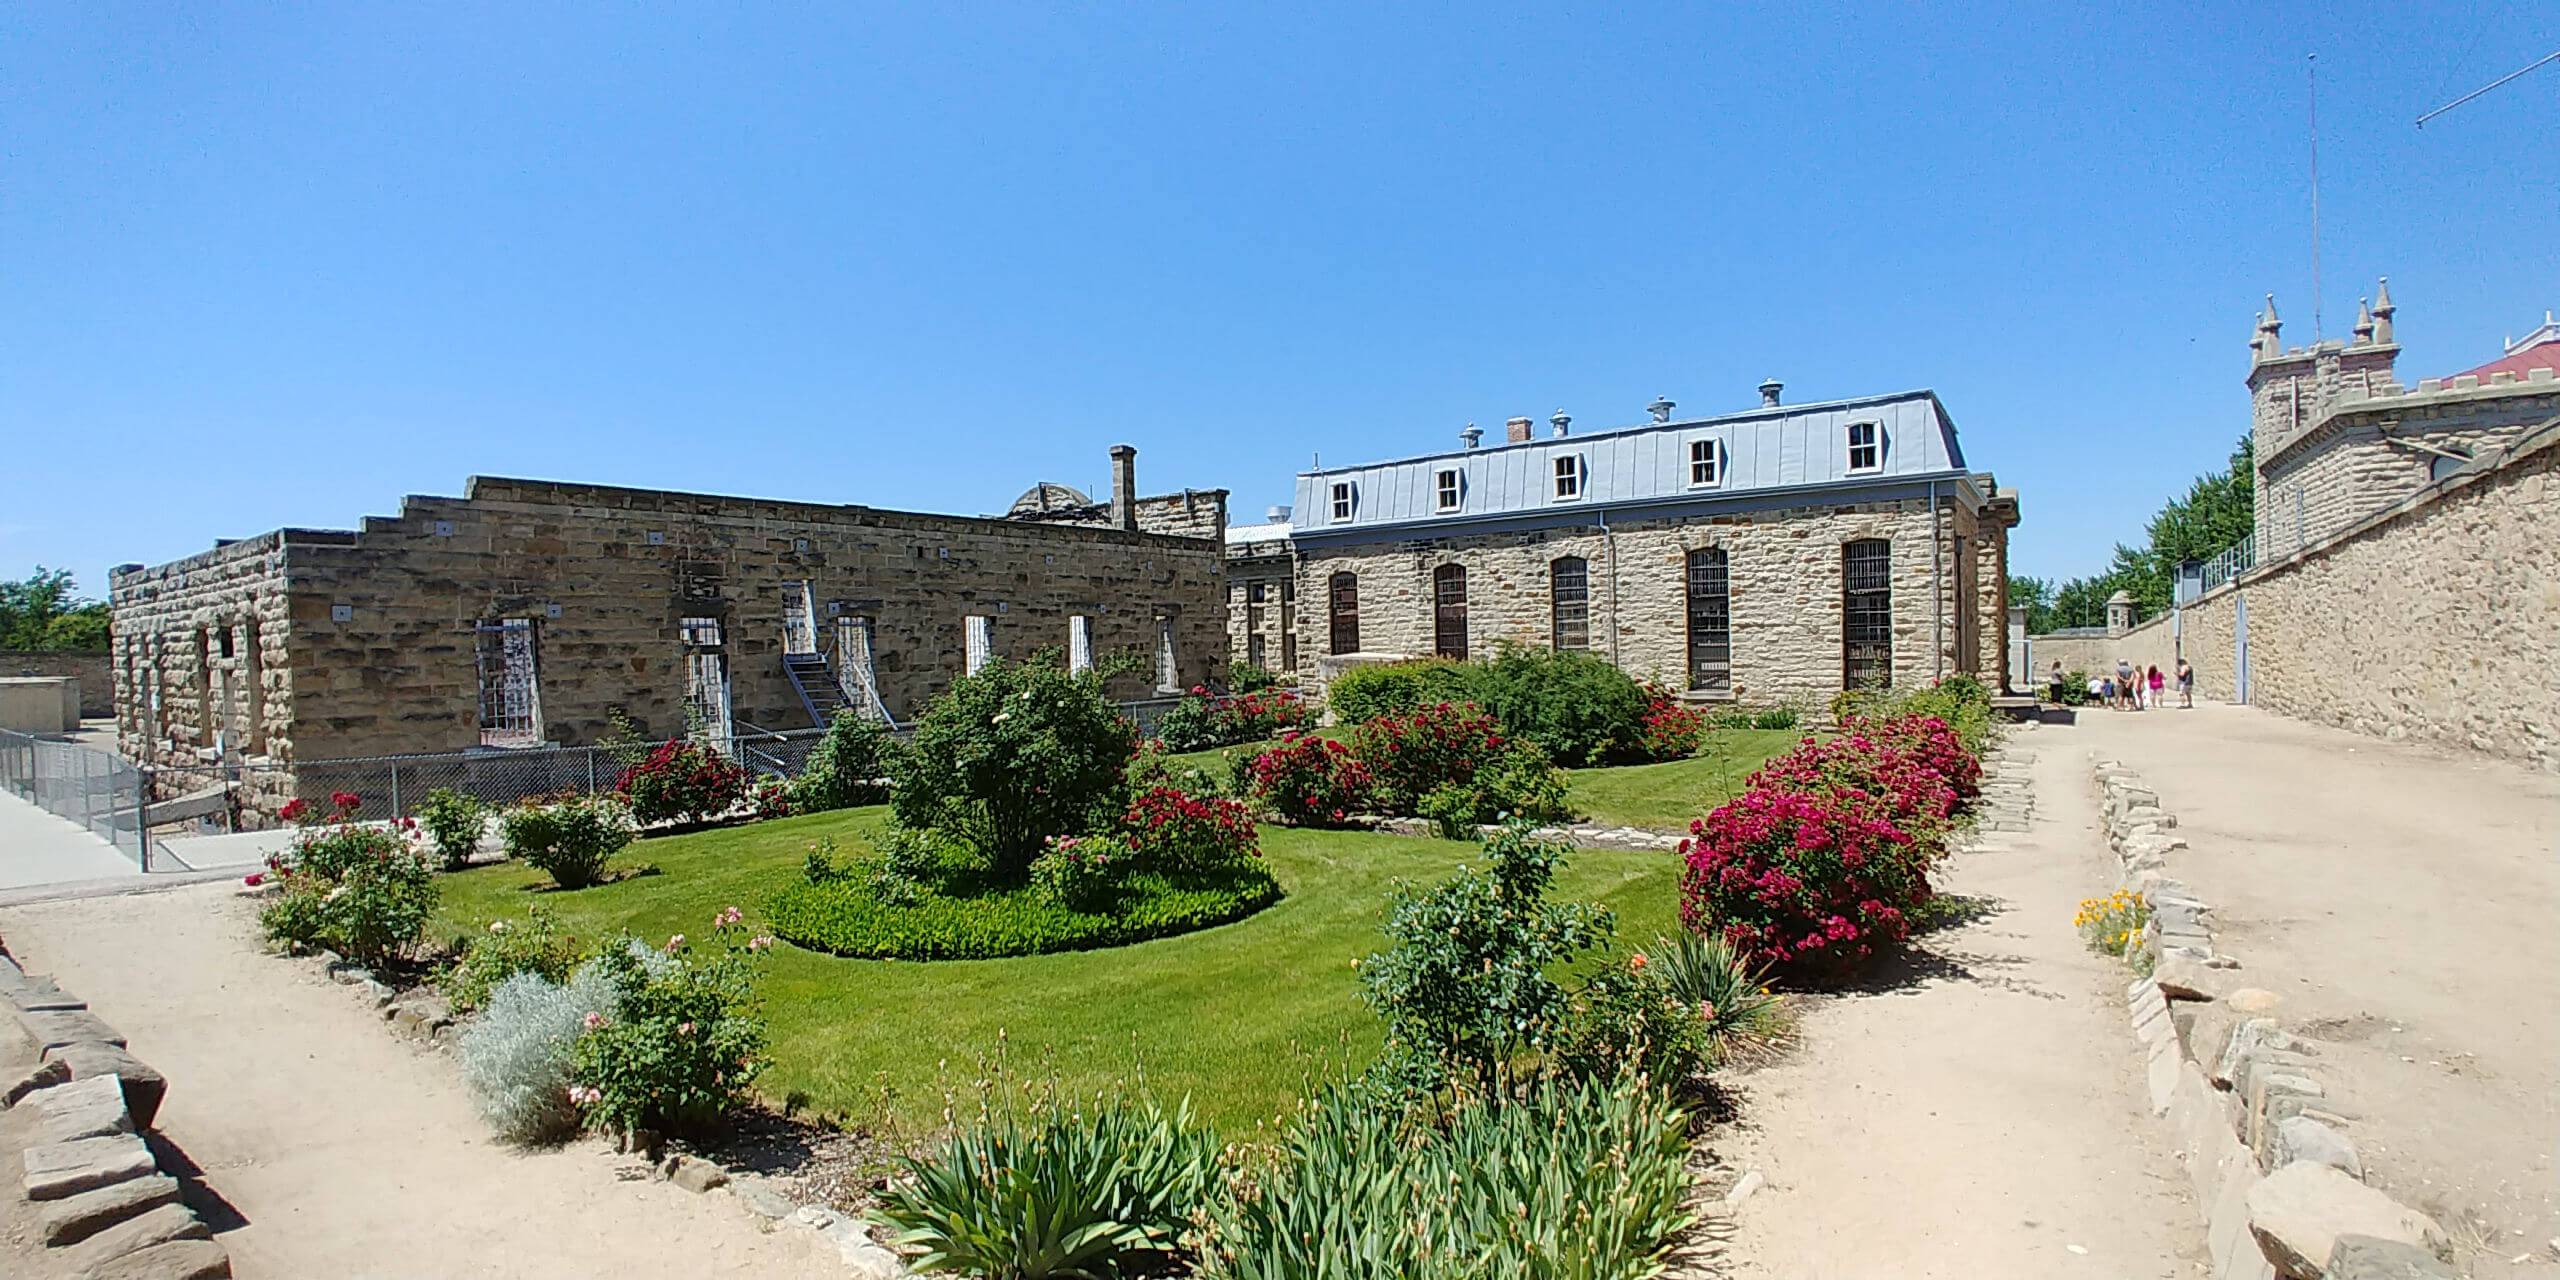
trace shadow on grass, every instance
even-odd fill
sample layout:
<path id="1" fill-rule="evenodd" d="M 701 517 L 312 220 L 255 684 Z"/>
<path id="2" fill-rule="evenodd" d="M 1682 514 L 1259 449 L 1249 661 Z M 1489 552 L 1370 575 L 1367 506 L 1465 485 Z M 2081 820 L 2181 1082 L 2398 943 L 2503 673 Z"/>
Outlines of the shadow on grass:
<path id="1" fill-rule="evenodd" d="M 653 864 L 642 864 L 615 870 L 600 876 L 590 883 L 572 888 L 547 880 L 520 886 L 518 892 L 536 894 L 555 894 L 581 892 L 630 880 L 661 875 L 661 869 Z"/>

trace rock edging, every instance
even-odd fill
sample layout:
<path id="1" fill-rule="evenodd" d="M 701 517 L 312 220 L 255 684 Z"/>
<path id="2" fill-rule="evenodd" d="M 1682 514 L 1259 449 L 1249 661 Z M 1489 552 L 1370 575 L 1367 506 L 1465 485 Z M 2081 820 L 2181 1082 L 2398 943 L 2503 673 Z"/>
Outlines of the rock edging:
<path id="1" fill-rule="evenodd" d="M 0 948 L 0 1003 L 42 1051 L 42 1061 L 0 1086 L 0 1106 L 32 1116 L 32 1126 L 11 1125 L 29 1138 L 20 1153 L 21 1191 L 34 1208 L 38 1234 L 46 1248 L 62 1250 L 66 1274 L 89 1280 L 215 1280 L 232 1275 L 228 1253 L 197 1214 L 181 1201 L 179 1180 L 163 1171 L 145 1138 L 166 1092 L 166 1079 L 131 1055 L 124 1037 L 48 978 L 29 975 Z"/>
<path id="2" fill-rule="evenodd" d="M 2113 760 L 2095 760 L 2091 773 L 2102 794 L 2098 816 L 2124 871 L 2120 887 L 2141 892 L 2153 913 L 2130 960 L 2149 970 L 2125 992 L 2129 1021 L 2146 1054 L 2146 1093 L 2152 1114 L 2167 1124 L 2177 1154 L 2207 1214 L 2207 1236 L 2217 1280 L 2343 1280 L 2382 1276 L 2450 1279 L 2457 1274 L 2436 1256 L 2445 1239 L 2435 1222 L 2363 1183 L 2363 1164 L 2347 1129 L 2352 1119 L 2333 1103 L 2318 1078 L 2317 1045 L 2288 1033 L 2270 1015 L 2281 999 L 2240 979 L 2241 963 L 2214 946 L 2213 908 L 2167 872 L 2167 855 L 2190 848 L 2157 794 L 2138 774 Z"/>

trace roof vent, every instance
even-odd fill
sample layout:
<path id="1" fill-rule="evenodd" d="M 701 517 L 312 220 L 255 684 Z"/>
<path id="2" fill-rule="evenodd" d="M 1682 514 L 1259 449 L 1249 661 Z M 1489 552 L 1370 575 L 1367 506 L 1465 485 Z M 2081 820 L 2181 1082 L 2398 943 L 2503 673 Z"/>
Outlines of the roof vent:
<path id="1" fill-rule="evenodd" d="M 1479 447 L 1482 436 L 1482 430 L 1470 422 L 1459 434 L 1463 448 L 1471 450 Z"/>
<path id="2" fill-rule="evenodd" d="M 1758 389 L 1763 407 L 1776 407 L 1780 405 L 1783 384 L 1772 376 L 1759 384 Z"/>
<path id="3" fill-rule="evenodd" d="M 1672 411 L 1676 408 L 1676 404 L 1666 397 L 1659 397 L 1646 407 L 1654 423 L 1667 423 L 1670 419 Z"/>
<path id="4" fill-rule="evenodd" d="M 1291 505 L 1272 505 L 1267 512 L 1267 523 L 1282 524 L 1290 521 L 1293 513 Z"/>
<path id="5" fill-rule="evenodd" d="M 1565 411 L 1560 408 L 1549 418 L 1554 437 L 1565 437 L 1569 432 L 1571 417 Z"/>

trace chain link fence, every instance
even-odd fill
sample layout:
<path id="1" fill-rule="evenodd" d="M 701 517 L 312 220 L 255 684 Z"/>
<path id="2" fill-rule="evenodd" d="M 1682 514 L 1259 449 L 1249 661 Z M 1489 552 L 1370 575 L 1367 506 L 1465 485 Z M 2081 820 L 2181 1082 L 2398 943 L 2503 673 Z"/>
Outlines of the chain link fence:
<path id="1" fill-rule="evenodd" d="M 135 860 L 138 869 L 149 870 L 148 834 L 143 811 L 150 797 L 146 772 L 113 753 L 69 742 L 0 729 L 0 786 L 42 809 L 83 826 Z"/>

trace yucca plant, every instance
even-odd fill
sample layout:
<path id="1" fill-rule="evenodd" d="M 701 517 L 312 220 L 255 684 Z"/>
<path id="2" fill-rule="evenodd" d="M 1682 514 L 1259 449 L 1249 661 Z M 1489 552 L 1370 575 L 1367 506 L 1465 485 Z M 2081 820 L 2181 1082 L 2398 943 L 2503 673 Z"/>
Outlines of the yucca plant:
<path id="1" fill-rule="evenodd" d="M 1194 1123 L 1187 1100 L 1170 1116 L 1152 1102 L 1140 1108 L 1114 1103 L 1083 1115 L 1049 1101 L 1026 1123 L 1007 1111 L 953 1135 L 936 1158 L 908 1161 L 911 1181 L 882 1193 L 874 1218 L 897 1233 L 895 1243 L 925 1250 L 913 1263 L 920 1270 L 1013 1280 L 1059 1277 L 1094 1280 L 1162 1271 L 1188 1255 L 1184 1232 L 1204 1210 L 1218 1177 L 1220 1145 L 1212 1132 Z"/>
<path id="2" fill-rule="evenodd" d="M 1781 1027 L 1782 999 L 1768 990 L 1765 972 L 1721 937 L 1684 933 L 1673 939 L 1657 937 L 1647 960 L 1668 991 L 1683 1004 L 1695 1008 L 1707 1026 L 1709 1066 L 1725 1060 L 1736 1050 L 1775 1038 Z"/>

